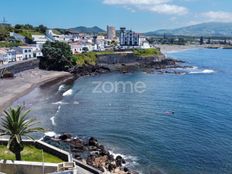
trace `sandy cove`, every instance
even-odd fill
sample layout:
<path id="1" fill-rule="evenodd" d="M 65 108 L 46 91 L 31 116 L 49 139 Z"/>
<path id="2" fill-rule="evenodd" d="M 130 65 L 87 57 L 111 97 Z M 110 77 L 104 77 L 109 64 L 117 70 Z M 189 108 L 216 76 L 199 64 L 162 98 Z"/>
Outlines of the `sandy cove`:
<path id="1" fill-rule="evenodd" d="M 21 97 L 25 95 L 35 88 L 41 85 L 58 79 L 67 78 L 72 78 L 72 74 L 65 72 L 49 71 L 41 70 L 37 68 L 38 69 L 34 69 L 28 70 L 15 74 L 15 77 L 12 79 L 0 79 L 0 112 L 10 105 L 16 100 Z"/>

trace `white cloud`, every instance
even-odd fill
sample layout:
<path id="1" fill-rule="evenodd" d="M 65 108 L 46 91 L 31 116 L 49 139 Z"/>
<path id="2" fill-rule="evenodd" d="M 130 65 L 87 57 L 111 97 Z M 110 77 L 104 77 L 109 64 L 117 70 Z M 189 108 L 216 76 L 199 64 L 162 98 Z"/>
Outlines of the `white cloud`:
<path id="1" fill-rule="evenodd" d="M 187 13 L 188 13 L 188 9 L 184 7 L 176 5 L 171 4 L 169 3 L 173 0 L 103 0 L 103 3 L 110 5 L 123 5 L 124 7 L 126 6 L 130 9 L 135 9 L 144 10 L 156 13 L 171 15 L 175 14 L 176 15 L 183 15 Z"/>
<path id="2" fill-rule="evenodd" d="M 161 5 L 154 6 L 150 8 L 148 8 L 152 11 L 163 14 L 170 14 L 170 15 L 172 14 L 183 15 L 188 13 L 188 10 L 184 7 L 179 6 L 175 5 L 163 4 L 159 4 Z"/>
<path id="3" fill-rule="evenodd" d="M 202 16 L 206 18 L 208 19 L 206 20 L 213 22 L 211 21 L 220 22 L 232 22 L 232 12 L 218 11 L 211 11 L 203 13 L 202 12 Z"/>

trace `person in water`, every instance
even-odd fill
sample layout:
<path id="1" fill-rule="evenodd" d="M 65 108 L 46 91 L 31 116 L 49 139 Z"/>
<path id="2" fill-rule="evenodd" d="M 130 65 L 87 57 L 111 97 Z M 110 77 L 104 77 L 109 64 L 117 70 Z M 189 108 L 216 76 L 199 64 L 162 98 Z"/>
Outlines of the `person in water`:
<path id="1" fill-rule="evenodd" d="M 174 115 L 176 113 L 174 111 L 170 111 L 172 112 L 168 111 L 163 114 L 167 115 L 171 116 L 169 115 Z"/>

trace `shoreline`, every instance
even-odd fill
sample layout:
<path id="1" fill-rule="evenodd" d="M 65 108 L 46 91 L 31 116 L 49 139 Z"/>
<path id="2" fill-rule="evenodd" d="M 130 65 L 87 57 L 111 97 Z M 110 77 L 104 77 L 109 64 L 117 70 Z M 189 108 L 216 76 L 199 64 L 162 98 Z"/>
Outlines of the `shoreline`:
<path id="1" fill-rule="evenodd" d="M 13 102 L 27 94 L 37 87 L 41 86 L 42 85 L 53 81 L 71 78 L 73 78 L 72 74 L 67 72 L 49 71 L 41 70 L 37 68 L 35 69 L 28 70 L 15 74 L 15 77 L 12 79 L 0 79 L 0 112 L 1 112 L 12 104 Z"/>
<path id="2" fill-rule="evenodd" d="M 204 46 L 198 45 L 156 45 L 156 47 L 160 48 L 160 51 L 165 55 L 168 53 L 172 52 L 176 52 L 189 50 L 194 49 L 204 48 Z"/>

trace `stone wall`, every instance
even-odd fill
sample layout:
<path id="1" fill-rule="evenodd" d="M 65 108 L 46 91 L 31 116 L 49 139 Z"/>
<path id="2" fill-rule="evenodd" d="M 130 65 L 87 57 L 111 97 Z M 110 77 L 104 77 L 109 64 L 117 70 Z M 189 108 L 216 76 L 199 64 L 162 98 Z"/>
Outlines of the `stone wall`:
<path id="1" fill-rule="evenodd" d="M 39 59 L 34 58 L 32 59 L 17 62 L 13 62 L 5 65 L 0 65 L 0 72 L 5 69 L 6 69 L 14 73 L 18 73 L 26 70 L 37 68 L 39 67 Z"/>
<path id="2" fill-rule="evenodd" d="M 145 57 L 147 58 L 139 57 L 136 56 L 132 53 L 122 53 L 118 54 L 113 54 L 101 55 L 97 55 L 97 64 L 123 64 L 138 63 L 142 63 L 157 62 L 161 61 L 166 58 L 165 57 L 164 55 L 157 56 Z"/>

